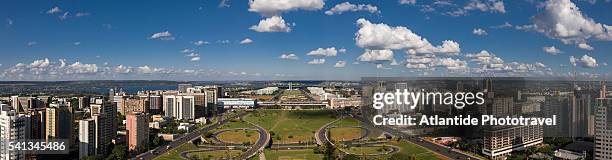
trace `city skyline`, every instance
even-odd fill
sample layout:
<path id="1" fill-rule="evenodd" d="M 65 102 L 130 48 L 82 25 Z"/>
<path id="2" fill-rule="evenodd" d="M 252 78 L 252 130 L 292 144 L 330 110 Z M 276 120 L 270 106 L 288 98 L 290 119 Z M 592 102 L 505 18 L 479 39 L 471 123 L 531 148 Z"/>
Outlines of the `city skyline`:
<path id="1" fill-rule="evenodd" d="M 606 79 L 610 71 L 612 31 L 612 15 L 606 14 L 612 4 L 608 1 L 571 1 L 567 0 L 538 2 L 522 1 L 473 0 L 469 1 L 426 1 L 406 0 L 378 1 L 292 0 L 268 1 L 264 0 L 246 1 L 221 0 L 217 1 L 185 1 L 178 3 L 160 1 L 138 2 L 93 1 L 85 3 L 74 1 L 54 1 L 30 3 L 18 1 L 6 1 L 1 6 L 0 44 L 0 70 L 1 80 L 305 80 L 357 80 L 363 76 L 505 76 L 564 77 L 573 75 L 573 65 L 581 78 Z"/>

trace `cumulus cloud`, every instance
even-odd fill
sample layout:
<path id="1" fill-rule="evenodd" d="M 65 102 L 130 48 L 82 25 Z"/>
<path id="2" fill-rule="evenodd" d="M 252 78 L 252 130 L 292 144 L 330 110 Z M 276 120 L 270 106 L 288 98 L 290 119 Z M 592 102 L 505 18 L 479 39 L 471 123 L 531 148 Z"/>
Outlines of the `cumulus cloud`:
<path id="1" fill-rule="evenodd" d="M 543 51 L 549 54 L 553 55 L 557 55 L 561 53 L 562 53 L 562 51 L 558 49 L 554 46 L 552 46 L 546 47 L 546 46 L 542 48 Z"/>
<path id="2" fill-rule="evenodd" d="M 463 9 L 470 11 L 468 10 L 479 10 L 483 12 L 494 12 L 505 13 L 505 7 L 503 1 L 499 0 L 487 0 L 489 1 L 482 0 L 484 1 L 478 0 L 471 0 Z"/>
<path id="3" fill-rule="evenodd" d="M 441 46 L 434 46 L 425 39 L 409 30 L 408 28 L 402 26 L 392 27 L 382 23 L 378 24 L 374 24 L 367 20 L 358 18 L 357 23 L 360 28 L 355 35 L 356 44 L 358 47 L 375 50 L 397 50 L 401 49 L 408 50 L 419 53 L 434 53 L 457 54 L 461 51 L 458 43 L 450 40 L 445 40 Z"/>
<path id="4" fill-rule="evenodd" d="M 443 67 L 449 70 L 464 70 L 468 69 L 467 62 L 462 60 L 449 58 L 439 58 L 441 59 L 437 59 L 432 62 L 432 66 L 437 67 Z"/>
<path id="5" fill-rule="evenodd" d="M 201 40 L 197 40 L 199 41 L 195 41 L 191 43 L 197 46 L 205 45 L 206 44 L 210 44 L 210 42 Z"/>
<path id="6" fill-rule="evenodd" d="M 374 14 L 379 14 L 380 12 L 377 7 L 369 4 L 352 4 L 348 2 L 346 2 L 338 4 L 329 10 L 324 12 L 327 15 L 334 15 L 334 14 L 338 15 L 349 11 L 353 12 L 364 11 Z"/>
<path id="7" fill-rule="evenodd" d="M 315 50 L 309 52 L 305 55 L 312 56 L 325 56 L 327 57 L 336 56 L 338 52 L 335 47 L 330 47 L 332 48 L 319 48 Z"/>
<path id="8" fill-rule="evenodd" d="M 586 43 L 580 43 L 579 45 L 578 43 L 578 48 L 590 51 L 593 50 L 594 50 L 594 48 Z"/>
<path id="9" fill-rule="evenodd" d="M 158 40 L 173 40 L 175 39 L 172 34 L 168 31 L 163 31 L 165 32 L 160 32 L 152 34 L 149 39 Z"/>
<path id="10" fill-rule="evenodd" d="M 284 19 L 280 16 L 274 16 L 269 18 L 263 19 L 256 25 L 251 26 L 249 29 L 253 30 L 257 32 L 290 32 L 292 24 L 286 23 Z"/>
<path id="11" fill-rule="evenodd" d="M 63 11 L 58 7 L 56 6 L 52 8 L 46 11 L 48 12 L 45 13 L 49 14 L 53 14 L 58 13 Z"/>
<path id="12" fill-rule="evenodd" d="M 333 66 L 337 68 L 341 68 L 346 67 L 344 66 L 348 63 L 345 61 L 341 61 L 343 60 L 336 62 L 337 63 Z"/>
<path id="13" fill-rule="evenodd" d="M 575 66 L 579 66 L 585 68 L 594 68 L 598 66 L 596 59 L 592 57 L 585 54 L 580 58 L 579 59 L 574 57 L 575 56 L 570 56 L 569 60 L 571 65 Z"/>
<path id="14" fill-rule="evenodd" d="M 298 56 L 292 53 L 287 53 L 289 54 L 283 54 L 280 56 L 279 57 L 280 59 L 291 60 L 295 60 L 299 59 Z"/>
<path id="15" fill-rule="evenodd" d="M 324 0 L 249 0 L 249 7 L 248 11 L 258 13 L 265 16 L 279 15 L 280 13 L 297 10 L 301 9 L 302 10 L 318 10 L 322 9 L 325 3 Z"/>
<path id="16" fill-rule="evenodd" d="M 514 26 L 508 22 L 504 22 L 506 23 L 494 26 L 492 26 L 489 28 L 498 29 L 511 28 Z"/>
<path id="17" fill-rule="evenodd" d="M 371 50 L 367 49 L 364 53 L 357 58 L 357 60 L 365 62 L 381 63 L 382 62 L 389 62 L 394 60 L 394 55 L 392 50 Z"/>
<path id="18" fill-rule="evenodd" d="M 557 39 L 566 44 L 585 44 L 587 40 L 593 38 L 606 41 L 612 41 L 612 26 L 595 22 L 593 19 L 583 15 L 579 8 L 574 3 L 569 0 L 549 0 L 544 3 L 544 11 L 535 15 L 532 19 L 533 24 L 520 27 L 518 29 L 534 30 L 534 31 L 542 33 L 548 37 L 553 39 Z"/>
<path id="19" fill-rule="evenodd" d="M 29 41 L 29 43 L 28 41 L 26 45 L 29 46 L 33 46 L 39 43 L 36 42 L 38 41 Z"/>
<path id="20" fill-rule="evenodd" d="M 308 64 L 319 65 L 320 64 L 324 64 L 325 63 L 325 59 L 314 59 L 310 61 L 309 60 Z"/>
<path id="21" fill-rule="evenodd" d="M 240 40 L 240 44 L 248 44 L 253 42 L 254 41 L 249 38 L 247 38 L 243 39 L 241 42 Z"/>
<path id="22" fill-rule="evenodd" d="M 487 35 L 488 33 L 484 30 L 480 28 L 474 28 L 472 32 L 474 35 L 483 36 Z"/>
<path id="23" fill-rule="evenodd" d="M 407 4 L 411 5 L 416 4 L 416 0 L 399 0 L 399 3 L 402 4 Z"/>
<path id="24" fill-rule="evenodd" d="M 192 56 L 190 60 L 191 62 L 200 61 L 201 57 L 197 56 L 194 56 L 193 58 Z"/>

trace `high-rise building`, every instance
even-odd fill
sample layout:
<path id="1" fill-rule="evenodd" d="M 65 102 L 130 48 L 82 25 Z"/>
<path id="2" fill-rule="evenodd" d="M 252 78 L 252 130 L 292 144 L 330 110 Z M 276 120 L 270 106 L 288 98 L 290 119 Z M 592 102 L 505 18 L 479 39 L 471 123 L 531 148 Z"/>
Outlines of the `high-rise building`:
<path id="1" fill-rule="evenodd" d="M 149 97 L 148 95 L 149 101 L 149 112 L 152 114 L 157 114 L 161 113 L 162 109 L 163 103 L 162 97 L 159 95 L 150 95 Z"/>
<path id="2" fill-rule="evenodd" d="M 63 104 L 53 103 L 50 108 L 46 108 L 45 115 L 46 113 L 45 134 L 45 140 L 54 139 L 71 139 L 71 133 L 73 121 L 71 112 L 68 109 L 67 105 Z"/>
<path id="3" fill-rule="evenodd" d="M 597 100 L 598 102 L 596 115 L 595 130 L 595 144 L 594 159 L 599 160 L 607 160 L 612 159 L 612 98 L 598 98 Z"/>
<path id="4" fill-rule="evenodd" d="M 79 97 L 78 100 L 78 105 L 79 109 L 82 109 L 88 107 L 90 102 L 90 97 L 86 96 L 82 97 Z"/>
<path id="5" fill-rule="evenodd" d="M 45 139 L 46 137 L 46 118 L 46 108 L 38 108 L 34 109 L 30 109 L 28 113 L 30 118 L 30 129 L 31 127 L 30 138 L 33 139 Z"/>
<path id="6" fill-rule="evenodd" d="M 178 84 L 178 89 L 179 93 L 185 93 L 187 92 L 187 88 L 191 88 L 192 86 L 192 84 Z"/>
<path id="7" fill-rule="evenodd" d="M 85 119 L 83 120 L 79 120 L 79 159 L 81 159 L 87 156 L 96 155 L 96 145 L 96 124 L 94 119 Z"/>
<path id="8" fill-rule="evenodd" d="M 132 112 L 137 112 L 148 113 L 148 111 L 149 101 L 147 97 L 132 97 L 124 100 L 122 113 L 120 114 L 126 114 Z"/>
<path id="9" fill-rule="evenodd" d="M 502 160 L 506 159 L 510 152 L 524 149 L 530 146 L 534 146 L 543 142 L 543 127 L 539 125 L 531 125 L 527 126 L 495 126 L 489 129 L 485 130 L 484 135 L 484 143 L 482 152 L 489 158 L 495 160 Z"/>
<path id="10" fill-rule="evenodd" d="M 2 139 L 0 142 L 0 147 L 4 148 L 0 152 L 0 159 L 5 160 L 14 160 L 25 159 L 26 153 L 22 150 L 19 151 L 15 150 L 9 150 L 5 149 L 10 141 L 16 142 L 15 141 L 28 139 L 29 123 L 29 118 L 22 114 L 18 114 L 12 107 L 5 104 L 0 104 L 0 139 Z"/>
<path id="11" fill-rule="evenodd" d="M 107 102 L 109 101 L 96 100 L 96 104 L 91 104 L 90 107 L 92 111 L 91 119 L 93 119 L 95 124 L 95 128 L 96 135 L 95 133 L 96 143 L 95 142 L 96 149 L 96 153 L 101 154 L 106 154 L 109 150 L 108 145 L 111 144 L 112 140 L 116 138 L 117 128 L 116 118 L 117 112 L 117 108 L 115 103 Z"/>
<path id="12" fill-rule="evenodd" d="M 195 119 L 195 97 L 193 96 L 167 95 L 168 96 L 164 96 L 164 107 L 165 116 L 168 117 L 173 117 L 179 120 L 188 119 Z"/>
<path id="13" fill-rule="evenodd" d="M 146 148 L 148 144 L 149 130 L 148 123 L 148 117 L 146 114 L 138 112 L 131 112 L 133 113 L 128 113 L 126 116 L 126 122 L 127 120 L 126 126 L 128 142 L 128 149 L 137 151 L 141 150 L 146 149 Z"/>

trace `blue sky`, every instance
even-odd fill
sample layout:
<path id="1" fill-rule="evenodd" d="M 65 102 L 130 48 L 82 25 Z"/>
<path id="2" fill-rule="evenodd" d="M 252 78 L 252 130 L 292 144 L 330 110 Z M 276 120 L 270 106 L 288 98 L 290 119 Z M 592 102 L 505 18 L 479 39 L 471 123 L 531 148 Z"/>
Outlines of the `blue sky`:
<path id="1" fill-rule="evenodd" d="M 314 0 L 265 0 L 243 1 L 234 0 L 164 1 L 159 0 L 147 1 L 22 1 L 8 0 L 0 4 L 0 73 L 3 80 L 69 80 L 92 79 L 157 79 L 180 80 L 226 80 L 321 79 L 356 80 L 364 76 L 567 76 L 573 64 L 581 76 L 604 78 L 610 73 L 612 30 L 611 2 L 604 1 L 500 1 L 492 0 L 452 1 L 390 0 L 386 1 Z M 286 21 L 278 26 L 258 26 L 269 30 L 259 30 L 252 28 L 263 20 L 276 18 Z M 458 47 L 441 46 L 445 40 L 453 41 Z M 308 64 L 314 59 L 326 59 L 324 64 Z M 402 35 L 397 38 L 377 38 L 377 36 Z M 293 53 L 297 59 L 279 57 Z M 244 39 L 250 39 L 252 43 L 240 44 Z M 319 48 L 321 52 L 313 52 L 314 56 L 306 54 Z M 575 63 L 570 62 L 570 56 L 575 57 Z M 560 10 L 571 11 L 559 14 Z M 199 40 L 203 45 L 194 45 Z M 570 8 L 573 4 L 580 9 Z M 479 56 L 486 52 L 488 57 Z M 422 46 L 425 41 L 429 46 Z M 408 55 L 411 50 L 416 53 Z"/>

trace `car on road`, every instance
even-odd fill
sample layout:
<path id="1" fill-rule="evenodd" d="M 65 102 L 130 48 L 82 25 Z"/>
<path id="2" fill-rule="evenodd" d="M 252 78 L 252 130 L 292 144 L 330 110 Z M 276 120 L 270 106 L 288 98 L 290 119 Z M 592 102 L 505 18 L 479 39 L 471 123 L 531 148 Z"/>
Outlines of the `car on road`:
<path id="1" fill-rule="evenodd" d="M 169 149 L 173 147 L 169 145 L 165 147 L 167 148 L 165 149 Z"/>

